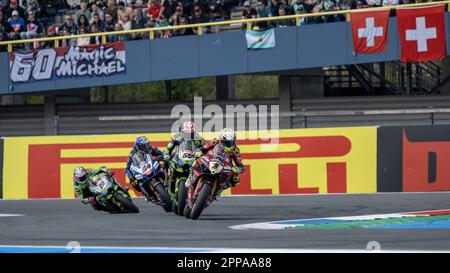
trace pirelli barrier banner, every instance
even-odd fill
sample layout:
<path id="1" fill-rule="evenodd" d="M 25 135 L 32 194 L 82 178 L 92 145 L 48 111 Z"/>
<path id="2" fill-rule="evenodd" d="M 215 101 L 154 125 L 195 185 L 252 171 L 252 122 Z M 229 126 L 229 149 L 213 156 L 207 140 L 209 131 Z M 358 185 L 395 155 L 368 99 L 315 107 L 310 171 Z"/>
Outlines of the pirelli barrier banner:
<path id="1" fill-rule="evenodd" d="M 446 191 L 450 190 L 450 126 L 443 126 L 435 125 L 432 126 L 390 127 L 380 127 L 378 130 L 378 192 L 417 192 Z"/>
<path id="2" fill-rule="evenodd" d="M 227 190 L 226 194 L 280 194 L 353 193 L 369 193 L 377 191 L 377 127 L 352 127 L 350 128 L 301 129 L 282 130 L 279 134 L 279 143 L 270 152 L 261 150 L 262 145 L 267 143 L 259 139 L 239 139 L 238 142 L 247 172 L 240 175 L 241 183 L 237 187 Z M 140 134 L 81 136 L 13 137 L 4 139 L 3 186 L 3 199 L 32 198 L 74 198 L 72 176 L 73 169 L 80 165 L 90 168 L 96 168 L 104 165 L 114 170 L 116 178 L 122 183 L 129 184 L 124 173 L 125 162 L 136 137 L 140 135 L 148 136 L 153 145 L 163 149 L 170 138 L 170 134 L 158 134 L 144 133 Z M 210 134 L 204 137 L 209 140 L 214 136 Z"/>

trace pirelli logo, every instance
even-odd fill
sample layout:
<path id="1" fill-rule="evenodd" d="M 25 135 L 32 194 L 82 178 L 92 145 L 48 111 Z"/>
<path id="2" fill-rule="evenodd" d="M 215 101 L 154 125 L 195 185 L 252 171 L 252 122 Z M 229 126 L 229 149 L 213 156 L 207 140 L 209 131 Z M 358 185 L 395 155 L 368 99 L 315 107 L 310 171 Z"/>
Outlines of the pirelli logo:
<path id="1" fill-rule="evenodd" d="M 242 184 L 229 190 L 225 194 L 274 194 L 321 193 L 376 192 L 376 127 L 361 127 L 356 128 L 280 130 L 279 144 L 272 144 L 268 141 L 244 139 L 238 142 L 247 172 L 240 175 Z M 22 137 L 5 139 L 4 147 L 5 161 L 3 188 L 4 198 L 73 198 L 72 170 L 77 166 L 82 165 L 88 168 L 96 168 L 104 165 L 114 170 L 116 178 L 124 185 L 128 184 L 124 171 L 125 163 L 136 135 L 110 135 L 108 136 L 68 136 L 46 137 Z M 152 145 L 164 149 L 171 134 L 146 134 L 152 141 Z M 275 145 L 268 150 L 267 145 Z M 265 149 L 261 149 L 262 145 L 266 145 Z"/>

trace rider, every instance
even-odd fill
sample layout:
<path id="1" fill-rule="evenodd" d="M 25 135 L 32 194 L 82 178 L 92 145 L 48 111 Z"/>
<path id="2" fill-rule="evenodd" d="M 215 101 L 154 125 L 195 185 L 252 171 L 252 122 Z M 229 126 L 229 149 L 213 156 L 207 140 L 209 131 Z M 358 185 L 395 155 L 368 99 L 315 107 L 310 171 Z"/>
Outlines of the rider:
<path id="1" fill-rule="evenodd" d="M 110 211 L 108 208 L 99 203 L 95 197 L 95 194 L 90 191 L 89 186 L 89 180 L 94 176 L 103 173 L 111 177 L 115 174 L 113 171 L 108 169 L 107 167 L 103 166 L 99 168 L 88 171 L 83 167 L 80 166 L 76 168 L 75 167 L 73 176 L 74 188 L 77 195 L 81 200 L 85 204 L 89 203 L 95 210 L 99 210 Z"/>
<path id="2" fill-rule="evenodd" d="M 142 192 L 142 190 L 134 177 L 132 172 L 130 168 L 134 158 L 138 161 L 144 158 L 148 154 L 157 157 L 157 161 L 161 161 L 163 158 L 163 153 L 156 147 L 152 147 L 148 138 L 144 136 L 139 136 L 141 137 L 137 137 L 134 145 L 128 157 L 126 164 L 125 172 L 130 181 L 130 183 L 136 191 Z"/>
<path id="3" fill-rule="evenodd" d="M 240 181 L 238 175 L 240 173 L 245 171 L 239 149 L 236 145 L 236 138 L 235 134 L 233 130 L 229 128 L 223 128 L 219 134 L 219 140 L 214 139 L 209 143 L 204 145 L 202 148 L 203 153 L 207 153 L 209 150 L 214 149 L 217 145 L 221 145 L 223 149 L 230 158 L 235 165 L 232 168 L 232 172 L 233 172 L 231 180 L 226 183 L 224 190 L 228 189 L 230 187 L 234 187 L 238 185 Z M 191 183 L 195 181 L 197 177 L 195 173 L 198 173 L 193 170 L 189 176 L 185 186 L 189 187 Z M 198 170 L 199 166 L 197 161 L 195 161 L 192 167 L 193 169 Z"/>
<path id="4" fill-rule="evenodd" d="M 185 140 L 193 140 L 196 148 L 202 147 L 206 144 L 204 140 L 196 130 L 194 122 L 189 121 L 185 121 L 182 125 L 179 132 L 173 135 L 166 148 L 164 151 L 164 161 L 167 163 L 171 158 L 172 151 Z M 197 158 L 201 155 L 197 154 Z"/>

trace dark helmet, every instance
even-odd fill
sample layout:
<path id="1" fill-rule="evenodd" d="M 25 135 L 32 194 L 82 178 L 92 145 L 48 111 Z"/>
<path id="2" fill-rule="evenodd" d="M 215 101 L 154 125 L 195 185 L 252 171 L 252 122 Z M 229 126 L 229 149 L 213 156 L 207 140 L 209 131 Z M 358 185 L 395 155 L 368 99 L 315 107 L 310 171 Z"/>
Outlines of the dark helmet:
<path id="1" fill-rule="evenodd" d="M 136 150 L 143 153 L 148 153 L 150 149 L 150 143 L 147 137 L 143 136 L 141 136 L 136 138 L 135 145 Z"/>

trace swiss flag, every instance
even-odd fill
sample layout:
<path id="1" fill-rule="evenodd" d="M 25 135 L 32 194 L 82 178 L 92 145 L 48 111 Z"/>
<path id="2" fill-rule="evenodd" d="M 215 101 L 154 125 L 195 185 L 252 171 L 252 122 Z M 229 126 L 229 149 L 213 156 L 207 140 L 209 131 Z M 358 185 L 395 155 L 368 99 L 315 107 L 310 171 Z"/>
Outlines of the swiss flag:
<path id="1" fill-rule="evenodd" d="M 401 44 L 401 62 L 415 62 L 435 60 L 439 60 L 445 57 L 446 53 L 446 43 L 444 14 L 445 8 L 444 4 L 439 6 L 412 8 L 405 8 L 397 9 L 398 28 Z"/>
<path id="2" fill-rule="evenodd" d="M 350 16 L 351 16 L 352 31 L 354 47 L 354 51 L 357 53 L 377 53 L 385 51 L 387 40 L 387 34 L 390 10 L 386 10 L 374 11 L 352 12 Z"/>

